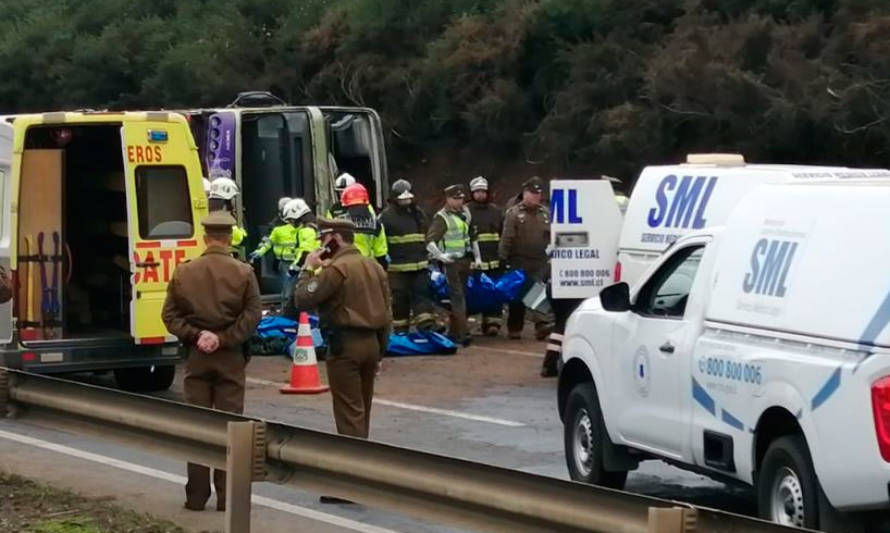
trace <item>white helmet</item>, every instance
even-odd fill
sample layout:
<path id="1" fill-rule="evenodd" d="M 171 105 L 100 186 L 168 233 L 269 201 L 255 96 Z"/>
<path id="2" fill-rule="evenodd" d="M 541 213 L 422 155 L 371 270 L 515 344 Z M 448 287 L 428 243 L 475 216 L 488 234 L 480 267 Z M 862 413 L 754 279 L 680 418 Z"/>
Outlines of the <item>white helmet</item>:
<path id="1" fill-rule="evenodd" d="M 282 218 L 285 220 L 298 220 L 306 214 L 311 212 L 311 210 L 305 201 L 299 198 L 296 198 L 289 201 L 285 206 L 282 212 Z"/>
<path id="2" fill-rule="evenodd" d="M 352 175 L 348 173 L 344 173 L 337 177 L 334 184 L 334 190 L 340 193 L 347 188 L 347 187 L 356 183 L 356 179 Z"/>
<path id="3" fill-rule="evenodd" d="M 205 195 L 209 195 L 211 184 L 210 180 L 205 177 L 203 179 L 202 177 Z"/>
<path id="4" fill-rule="evenodd" d="M 231 200 L 239 193 L 239 189 L 236 183 L 231 178 L 216 178 L 211 182 L 210 187 L 209 198 L 214 199 Z"/>
<path id="5" fill-rule="evenodd" d="M 288 203 L 292 201 L 292 199 L 288 197 L 283 197 L 279 199 L 278 204 L 278 210 L 279 214 L 283 214 L 284 210 Z"/>
<path id="6" fill-rule="evenodd" d="M 470 181 L 470 191 L 473 192 L 480 190 L 488 191 L 489 187 L 488 182 L 485 178 L 481 176 L 477 176 Z"/>

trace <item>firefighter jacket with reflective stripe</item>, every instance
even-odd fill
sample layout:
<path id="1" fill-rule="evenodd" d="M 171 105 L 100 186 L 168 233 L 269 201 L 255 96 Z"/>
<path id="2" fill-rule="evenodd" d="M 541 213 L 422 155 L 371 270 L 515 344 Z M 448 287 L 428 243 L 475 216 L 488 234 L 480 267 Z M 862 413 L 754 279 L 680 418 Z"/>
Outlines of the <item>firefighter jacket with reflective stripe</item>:
<path id="1" fill-rule="evenodd" d="M 391 272 L 412 272 L 424 269 L 428 267 L 427 253 L 425 246 L 425 238 L 428 222 L 426 216 L 420 209 L 413 205 L 404 207 L 392 204 L 381 212 L 379 220 L 384 227 L 390 261 L 387 270 Z"/>
<path id="2" fill-rule="evenodd" d="M 454 259 L 461 259 L 471 252 L 471 240 L 470 221 L 471 217 L 469 212 L 466 208 L 457 212 L 442 208 L 434 217 L 426 236 L 426 242 L 435 242 L 440 251 Z"/>
<path id="3" fill-rule="evenodd" d="M 289 223 L 285 223 L 275 227 L 268 236 L 264 238 L 261 244 L 254 253 L 260 255 L 264 255 L 271 249 L 276 259 L 284 261 L 294 261 L 296 258 L 298 228 Z"/>
<path id="4" fill-rule="evenodd" d="M 471 215 L 471 226 L 479 245 L 482 262 L 482 270 L 493 270 L 499 268 L 498 244 L 501 237 L 504 217 L 503 212 L 499 206 L 486 202 L 477 202 L 473 201 L 467 204 Z"/>
<path id="5" fill-rule="evenodd" d="M 374 259 L 387 257 L 388 249 L 385 231 L 383 225 L 379 223 L 372 207 L 367 205 L 360 205 L 347 207 L 344 218 L 351 220 L 355 226 L 355 246 L 363 256 Z"/>

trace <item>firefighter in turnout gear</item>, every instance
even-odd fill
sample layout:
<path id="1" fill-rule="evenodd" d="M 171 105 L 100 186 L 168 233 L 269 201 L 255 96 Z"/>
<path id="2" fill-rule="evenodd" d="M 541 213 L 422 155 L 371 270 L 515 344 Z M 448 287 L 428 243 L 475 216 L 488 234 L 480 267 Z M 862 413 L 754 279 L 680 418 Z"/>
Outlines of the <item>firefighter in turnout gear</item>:
<path id="1" fill-rule="evenodd" d="M 378 263 L 362 256 L 353 244 L 354 226 L 351 221 L 344 219 L 320 219 L 318 225 L 324 247 L 309 255 L 299 277 L 294 297 L 294 305 L 299 312 L 318 309 L 321 329 L 326 337 L 329 353 L 326 363 L 328 379 L 332 395 L 334 416 L 338 433 L 367 439 L 369 432 L 374 382 L 378 365 L 385 352 L 392 325 L 390 310 L 390 294 L 386 274 Z"/>
<path id="2" fill-rule="evenodd" d="M 396 332 L 408 332 L 412 323 L 420 330 L 433 329 L 436 325 L 432 302 L 429 296 L 429 277 L 427 253 L 424 242 L 428 226 L 426 215 L 416 206 L 410 183 L 402 178 L 392 184 L 388 206 L 382 212 L 379 219 L 385 229 L 390 261 L 387 268 L 388 279 L 392 294 L 393 326 Z"/>
<path id="3" fill-rule="evenodd" d="M 291 222 L 297 229 L 297 244 L 294 259 L 290 266 L 291 273 L 295 275 L 300 269 L 309 253 L 317 250 L 320 246 L 314 215 L 306 202 L 300 198 L 292 199 L 287 205 L 285 209 Z"/>
<path id="4" fill-rule="evenodd" d="M 547 248 L 550 242 L 550 220 L 549 211 L 542 202 L 545 183 L 540 177 L 534 177 L 523 183 L 522 200 L 506 211 L 502 238 L 499 244 L 499 257 L 505 268 L 520 269 L 525 270 L 529 285 L 535 282 L 542 282 L 545 278 L 548 263 Z M 508 310 L 508 337 L 519 340 L 524 323 L 525 307 L 521 301 L 509 303 Z M 548 336 L 552 327 L 549 320 L 537 312 L 534 317 L 536 338 L 541 341 Z"/>
<path id="5" fill-rule="evenodd" d="M 167 289 L 162 315 L 165 327 L 187 347 L 183 386 L 187 403 L 234 413 L 242 413 L 245 392 L 246 342 L 254 332 L 261 318 L 261 301 L 256 277 L 250 266 L 229 256 L 234 218 L 224 211 L 216 211 L 204 219 L 206 249 L 201 257 L 181 264 L 176 268 Z M 203 510 L 210 495 L 210 468 L 189 462 L 185 508 L 196 511 Z M 217 495 L 217 510 L 225 510 L 226 472 L 221 470 L 214 470 L 213 481 Z"/>
<path id="6" fill-rule="evenodd" d="M 211 181 L 208 196 L 210 212 L 225 210 L 235 218 L 234 199 L 240 192 L 236 183 L 230 178 L 219 177 Z M 238 226 L 236 222 L 232 230 L 232 254 L 243 258 L 242 248 L 242 244 L 248 235 L 246 230 L 242 227 Z"/>
<path id="7" fill-rule="evenodd" d="M 444 190 L 446 197 L 446 205 L 434 215 L 426 235 L 426 246 L 431 258 L 440 262 L 444 267 L 448 282 L 451 309 L 450 316 L 450 336 L 465 346 L 470 343 L 467 325 L 465 290 L 471 267 L 471 257 L 473 267 L 479 268 L 483 265 L 478 244 L 472 231 L 470 211 L 464 206 L 465 193 L 463 185 L 450 185 Z"/>
<path id="8" fill-rule="evenodd" d="M 293 289 L 293 284 L 290 278 L 290 267 L 297 258 L 298 244 L 298 235 L 300 219 L 309 209 L 305 202 L 295 202 L 289 198 L 282 198 L 279 202 L 280 216 L 282 223 L 273 228 L 270 234 L 264 238 L 257 249 L 250 254 L 249 258 L 251 262 L 258 260 L 271 250 L 277 262 L 277 267 L 281 284 L 281 305 L 285 306 L 290 299 Z"/>
<path id="9" fill-rule="evenodd" d="M 387 255 L 388 251 L 385 231 L 383 225 L 379 223 L 373 209 L 370 205 L 368 191 L 363 185 L 356 183 L 347 187 L 343 192 L 341 198 L 341 204 L 345 212 L 340 218 L 351 220 L 355 226 L 355 245 L 363 256 L 377 260 L 385 270 L 387 266 Z"/>
<path id="10" fill-rule="evenodd" d="M 500 265 L 498 253 L 498 244 L 500 240 L 504 216 L 500 207 L 492 203 L 488 182 L 484 177 L 479 176 L 470 181 L 471 201 L 467 204 L 471 215 L 472 228 L 477 240 L 481 258 L 481 265 L 478 269 L 487 273 L 494 279 L 500 272 Z M 482 322 L 482 333 L 489 336 L 496 336 L 502 324 L 502 312 L 500 311 L 483 315 Z"/>
<path id="11" fill-rule="evenodd" d="M 350 173 L 343 173 L 338 176 L 334 182 L 334 189 L 336 198 L 336 202 L 331 207 L 328 211 L 326 216 L 330 219 L 345 218 L 347 210 L 342 201 L 342 197 L 343 193 L 348 187 L 357 183 L 356 179 Z"/>

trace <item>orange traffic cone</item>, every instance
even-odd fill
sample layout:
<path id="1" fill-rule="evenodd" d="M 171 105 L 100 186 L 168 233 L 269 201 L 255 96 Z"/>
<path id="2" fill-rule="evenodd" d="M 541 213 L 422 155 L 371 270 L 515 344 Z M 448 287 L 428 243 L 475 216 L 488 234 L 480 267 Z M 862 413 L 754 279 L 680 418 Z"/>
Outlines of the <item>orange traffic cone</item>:
<path id="1" fill-rule="evenodd" d="M 328 391 L 329 387 L 321 384 L 318 369 L 316 356 L 307 312 L 300 312 L 299 323 L 296 340 L 292 348 L 292 354 L 293 360 L 290 384 L 279 389 L 282 394 L 316 394 Z"/>

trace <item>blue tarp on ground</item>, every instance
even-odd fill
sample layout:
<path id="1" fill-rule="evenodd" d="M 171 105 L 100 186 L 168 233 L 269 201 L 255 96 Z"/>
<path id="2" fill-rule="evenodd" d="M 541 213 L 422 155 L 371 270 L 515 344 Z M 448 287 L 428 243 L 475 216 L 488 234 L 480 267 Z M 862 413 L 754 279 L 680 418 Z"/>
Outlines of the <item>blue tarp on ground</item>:
<path id="1" fill-rule="evenodd" d="M 387 350 L 387 355 L 394 356 L 425 355 L 448 355 L 456 353 L 457 349 L 457 345 L 450 339 L 444 335 L 433 332 L 416 332 L 414 333 L 390 334 L 389 343 Z"/>

